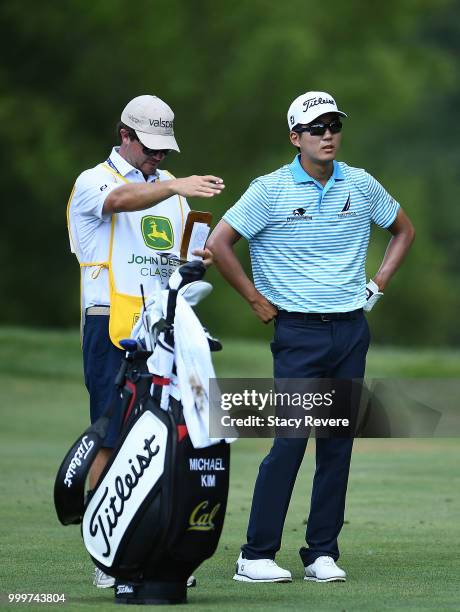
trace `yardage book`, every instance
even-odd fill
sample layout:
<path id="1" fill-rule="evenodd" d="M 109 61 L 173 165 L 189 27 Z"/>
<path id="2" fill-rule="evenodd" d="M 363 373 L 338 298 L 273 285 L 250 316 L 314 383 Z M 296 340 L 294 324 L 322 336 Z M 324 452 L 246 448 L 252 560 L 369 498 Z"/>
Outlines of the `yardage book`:
<path id="1" fill-rule="evenodd" d="M 210 227 L 212 220 L 212 214 L 209 212 L 195 211 L 191 210 L 188 214 L 186 222 L 180 250 L 180 260 L 187 261 L 201 259 L 201 257 L 192 254 L 192 251 L 196 249 L 203 249 L 210 231 Z"/>

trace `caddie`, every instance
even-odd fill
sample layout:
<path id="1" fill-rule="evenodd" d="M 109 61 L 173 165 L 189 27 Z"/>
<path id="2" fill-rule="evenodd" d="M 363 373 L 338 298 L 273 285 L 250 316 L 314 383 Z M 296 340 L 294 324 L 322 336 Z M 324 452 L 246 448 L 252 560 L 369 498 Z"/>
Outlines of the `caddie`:
<path id="1" fill-rule="evenodd" d="M 141 283 L 147 296 L 158 281 L 164 288 L 178 263 L 181 240 L 189 207 L 185 197 L 212 198 L 224 189 L 223 179 L 211 175 L 176 178 L 167 171 L 158 168 L 170 151 L 180 151 L 173 130 L 174 113 L 164 101 L 154 95 L 141 95 L 131 100 L 124 109 L 116 129 L 120 144 L 112 149 L 107 159 L 81 174 L 77 179 L 68 203 L 67 216 L 71 249 L 77 257 L 81 268 L 81 300 L 84 376 L 90 399 L 90 417 L 93 424 L 113 401 L 118 401 L 113 384 L 123 353 L 118 341 L 129 336 L 141 309 Z M 92 467 L 89 485 L 93 488 L 109 458 L 119 433 L 121 416 L 119 411 L 112 420 L 106 440 Z M 197 251 L 207 265 L 211 261 L 209 251 Z"/>
<path id="2" fill-rule="evenodd" d="M 217 225 L 208 242 L 216 266 L 229 283 L 245 298 L 258 318 L 265 323 L 274 321 L 275 330 L 272 345 L 275 378 L 304 378 L 363 379 L 369 342 L 369 329 L 363 310 L 370 310 L 380 298 L 410 247 L 415 235 L 412 224 L 403 210 L 378 181 L 365 171 L 335 160 L 341 142 L 342 118 L 346 116 L 328 92 L 310 91 L 293 100 L 287 114 L 290 143 L 299 150 L 292 162 L 267 175 L 257 178 Z M 269 454 L 261 463 L 255 486 L 246 542 L 237 561 L 234 580 L 248 582 L 291 582 L 291 572 L 278 566 L 274 559 L 281 545 L 282 531 L 296 476 L 304 455 L 307 439 L 276 437 Z M 339 556 L 338 537 L 342 527 L 353 439 L 345 438 L 316 439 L 316 465 L 306 536 L 307 546 L 299 550 L 306 580 L 319 582 L 344 581 L 347 573 L 336 565 Z M 366 285 L 365 264 L 372 223 L 389 231 L 391 237 L 381 265 L 374 277 Z M 254 283 L 248 278 L 234 253 L 233 246 L 243 236 L 249 243 Z"/>

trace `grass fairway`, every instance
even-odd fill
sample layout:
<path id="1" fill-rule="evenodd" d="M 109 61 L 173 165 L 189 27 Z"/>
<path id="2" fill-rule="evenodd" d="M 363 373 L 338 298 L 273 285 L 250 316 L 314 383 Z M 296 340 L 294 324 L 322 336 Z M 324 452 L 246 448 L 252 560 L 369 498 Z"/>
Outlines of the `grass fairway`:
<path id="1" fill-rule="evenodd" d="M 460 455 L 458 439 L 426 440 L 357 440 L 353 456 L 346 519 L 341 538 L 341 565 L 348 571 L 348 583 L 317 584 L 304 582 L 298 551 L 303 542 L 313 468 L 313 441 L 310 445 L 294 493 L 285 528 L 282 550 L 276 560 L 293 571 L 293 584 L 245 584 L 232 581 L 235 560 L 244 537 L 257 467 L 270 442 L 266 440 L 239 440 L 232 448 L 231 487 L 225 527 L 217 553 L 196 572 L 199 587 L 189 592 L 189 610 L 267 610 L 300 609 L 319 611 L 460 610 L 458 588 L 460 569 L 458 546 L 460 535 Z M 91 586 L 92 564 L 82 545 L 78 527 L 60 527 L 54 512 L 52 490 L 57 467 L 75 437 L 87 426 L 87 399 L 81 376 L 81 359 L 77 333 L 0 330 L 1 410 L 0 453 L 0 553 L 0 609 L 49 609 L 49 604 L 8 605 L 5 593 L 65 593 L 65 609 L 113 610 L 112 590 L 100 591 Z M 373 348 L 369 356 L 368 374 L 372 376 L 460 376 L 460 351 L 411 351 Z M 228 341 L 224 351 L 215 361 L 220 376 L 269 376 L 271 369 L 269 349 L 263 344 Z"/>

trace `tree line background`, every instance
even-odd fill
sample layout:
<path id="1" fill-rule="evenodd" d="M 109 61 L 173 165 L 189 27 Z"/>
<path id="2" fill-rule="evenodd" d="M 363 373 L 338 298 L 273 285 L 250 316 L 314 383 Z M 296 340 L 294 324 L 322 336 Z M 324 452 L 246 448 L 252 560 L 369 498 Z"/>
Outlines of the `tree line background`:
<path id="1" fill-rule="evenodd" d="M 369 318 L 375 342 L 422 345 L 459 344 L 460 217 L 459 204 L 460 5 L 454 0 L 389 0 L 377 3 L 360 0 L 332 0 L 322 5 L 312 0 L 292 0 L 287 4 L 266 0 L 138 0 L 135 4 L 120 0 L 73 0 L 63 3 L 45 0 L 38 4 L 19 0 L 0 4 L 2 64 L 0 68 L 1 181 L 3 218 L 1 226 L 2 289 L 0 293 L 0 323 L 74 328 L 79 321 L 79 267 L 69 249 L 65 218 L 66 202 L 77 174 L 105 159 L 115 141 L 114 127 L 125 104 L 136 95 L 153 92 L 169 103 L 176 113 L 175 130 L 182 153 L 169 155 L 165 167 L 178 176 L 211 173 L 223 176 L 227 187 L 223 195 L 210 201 L 190 200 L 192 208 L 213 211 L 215 224 L 255 177 L 270 172 L 291 160 L 296 152 L 288 140 L 286 113 L 292 99 L 310 89 L 329 91 L 348 114 L 339 159 L 371 172 L 404 207 L 416 225 L 417 239 L 408 259 Z M 200 309 L 211 330 L 222 335 L 257 337 L 269 334 L 243 301 L 213 270 L 207 276 L 216 288 Z M 390 234 L 374 229 L 367 269 L 369 276 L 376 272 Z M 250 271 L 247 246 L 241 241 L 237 249 Z"/>

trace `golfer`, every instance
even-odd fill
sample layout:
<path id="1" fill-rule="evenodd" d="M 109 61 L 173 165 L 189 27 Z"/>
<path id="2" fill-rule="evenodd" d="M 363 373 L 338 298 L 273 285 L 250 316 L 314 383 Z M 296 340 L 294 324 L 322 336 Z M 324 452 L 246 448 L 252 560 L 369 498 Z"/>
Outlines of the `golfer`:
<path id="1" fill-rule="evenodd" d="M 171 150 L 179 152 L 173 129 L 174 114 L 170 107 L 157 96 L 141 95 L 131 100 L 123 110 L 117 129 L 120 145 L 114 147 L 106 160 L 81 174 L 77 179 L 69 200 L 67 214 L 71 248 L 81 265 L 81 294 L 84 377 L 90 397 L 90 417 L 93 424 L 113 401 L 119 402 L 114 385 L 114 378 L 120 366 L 123 353 L 119 343 L 121 339 L 128 337 L 141 309 L 142 301 L 140 287 L 142 283 L 146 296 L 159 281 L 164 288 L 177 265 L 184 225 L 189 208 L 185 197 L 210 198 L 221 193 L 224 186 L 222 179 L 215 176 L 192 176 L 178 179 L 159 167 Z M 118 438 L 121 421 L 120 409 L 113 418 L 104 445 L 93 464 L 89 479 L 90 489 L 94 488 Z M 96 586 L 113 586 L 114 580 L 97 570 Z M 209 251 L 197 251 L 207 265 L 211 261 Z"/>
<path id="2" fill-rule="evenodd" d="M 415 236 L 412 224 L 400 206 L 367 171 L 334 160 L 341 144 L 343 112 L 339 110 L 333 97 L 326 92 L 310 91 L 293 100 L 287 115 L 290 141 L 299 152 L 290 163 L 271 173 L 255 179 L 236 204 L 228 210 L 211 235 L 208 245 L 214 256 L 214 262 L 223 276 L 249 303 L 257 317 L 266 324 L 274 319 L 275 329 L 272 347 L 275 378 L 363 378 L 370 331 L 363 310 L 370 310 L 381 296 L 409 249 Z M 246 542 L 242 547 L 233 579 L 248 582 L 291 582 L 291 572 L 276 565 L 275 556 L 280 548 L 284 523 L 297 472 L 303 459 L 307 438 L 275 438 L 272 448 L 261 464 L 255 486 Z M 335 564 L 339 557 L 338 538 L 343 524 L 346 493 L 353 440 L 345 438 L 326 439 L 316 439 L 316 466 L 306 536 L 307 547 L 299 549 L 307 581 L 345 581 L 347 573 Z M 388 230 L 392 236 L 379 270 L 366 286 L 365 268 L 371 223 Z M 242 236 L 249 242 L 254 283 L 248 278 L 233 251 L 233 246 Z"/>

